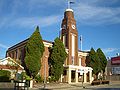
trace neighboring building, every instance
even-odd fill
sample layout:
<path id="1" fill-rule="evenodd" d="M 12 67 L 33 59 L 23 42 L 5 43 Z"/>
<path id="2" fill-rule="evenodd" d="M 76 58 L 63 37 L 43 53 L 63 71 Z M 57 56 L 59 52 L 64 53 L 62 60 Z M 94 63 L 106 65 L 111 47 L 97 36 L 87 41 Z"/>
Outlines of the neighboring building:
<path id="1" fill-rule="evenodd" d="M 27 43 L 28 39 L 25 40 L 9 48 L 6 53 L 6 57 L 10 57 L 14 59 L 15 60 L 19 60 L 22 66 L 23 65 L 24 66 L 25 51 L 25 47 Z M 43 79 L 44 77 L 44 66 L 46 63 L 46 75 L 48 78 L 49 74 L 49 67 L 48 63 L 49 51 L 49 47 L 52 47 L 52 42 L 47 41 L 43 40 L 43 41 L 45 48 L 45 53 L 44 51 L 43 56 L 41 60 L 42 68 L 41 66 L 40 74 L 42 77 Z"/>
<path id="2" fill-rule="evenodd" d="M 20 73 L 24 71 L 24 67 L 19 64 L 18 62 L 13 60 L 12 58 L 8 57 L 7 58 L 1 59 L 0 62 L 0 70 L 6 70 L 11 72 L 11 79 L 15 79 L 15 75 L 16 73 Z"/>
<path id="3" fill-rule="evenodd" d="M 112 57 L 112 58 L 108 60 L 107 69 L 107 76 L 109 76 L 108 79 L 111 79 L 113 81 L 119 81 L 120 79 L 120 56 L 115 56 L 117 57 Z"/>
<path id="4" fill-rule="evenodd" d="M 78 32 L 76 26 L 76 22 L 74 18 L 74 13 L 72 9 L 66 9 L 64 13 L 64 17 L 62 21 L 61 28 L 62 26 L 61 35 L 60 37 L 63 42 L 64 46 L 65 44 L 66 51 L 68 55 L 67 59 L 65 60 L 64 67 L 65 68 L 64 71 L 63 75 L 61 75 L 61 82 L 69 82 L 67 83 L 76 82 L 81 82 L 83 80 L 85 82 L 92 82 L 92 68 L 90 67 L 86 67 L 86 63 L 87 57 L 89 54 L 89 52 L 81 51 L 78 50 Z M 24 65 L 25 51 L 25 47 L 28 40 L 29 39 L 27 39 L 9 48 L 6 53 L 6 57 L 10 57 L 16 60 L 16 59 L 20 60 L 22 65 Z M 45 51 L 41 60 L 42 64 L 41 71 L 40 69 L 40 74 L 43 78 L 44 76 L 44 70 L 48 79 L 49 76 L 49 67 L 48 63 L 49 53 L 49 47 L 52 47 L 53 43 L 45 40 L 43 40 L 44 45 L 45 47 Z M 46 70 L 43 69 L 47 68 L 46 69 Z M 43 67 L 46 66 L 45 68 Z"/>

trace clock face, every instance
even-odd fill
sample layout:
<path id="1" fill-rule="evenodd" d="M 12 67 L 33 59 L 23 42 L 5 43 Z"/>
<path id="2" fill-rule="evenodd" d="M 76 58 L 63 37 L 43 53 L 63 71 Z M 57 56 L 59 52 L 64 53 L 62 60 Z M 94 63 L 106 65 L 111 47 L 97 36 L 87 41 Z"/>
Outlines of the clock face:
<path id="1" fill-rule="evenodd" d="M 73 23 L 72 25 L 72 29 L 75 29 L 75 25 Z"/>

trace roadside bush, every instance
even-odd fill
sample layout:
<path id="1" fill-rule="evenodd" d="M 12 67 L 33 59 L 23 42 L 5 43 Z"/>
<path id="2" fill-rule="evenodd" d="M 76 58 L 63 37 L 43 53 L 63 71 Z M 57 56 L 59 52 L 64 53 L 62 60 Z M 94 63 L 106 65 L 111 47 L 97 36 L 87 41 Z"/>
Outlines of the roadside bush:
<path id="1" fill-rule="evenodd" d="M 105 84 L 109 84 L 109 81 L 105 80 L 101 81 L 92 81 L 91 85 L 96 85 Z"/>
<path id="2" fill-rule="evenodd" d="M 25 80 L 30 81 L 31 80 L 30 76 L 27 75 L 26 72 L 22 72 L 21 74 L 22 76 L 22 80 Z"/>
<path id="3" fill-rule="evenodd" d="M 35 81 L 38 83 L 43 82 L 43 80 L 40 76 L 39 74 L 35 77 Z"/>
<path id="4" fill-rule="evenodd" d="M 100 81 L 92 81 L 91 85 L 100 85 Z"/>
<path id="5" fill-rule="evenodd" d="M 11 72 L 6 70 L 0 70 L 0 82 L 9 82 L 10 80 Z"/>
<path id="6" fill-rule="evenodd" d="M 103 79 L 102 84 L 109 84 L 109 81 L 105 80 L 104 81 Z"/>
<path id="7" fill-rule="evenodd" d="M 50 76 L 49 78 L 49 82 L 55 82 L 56 81 L 54 76 Z"/>

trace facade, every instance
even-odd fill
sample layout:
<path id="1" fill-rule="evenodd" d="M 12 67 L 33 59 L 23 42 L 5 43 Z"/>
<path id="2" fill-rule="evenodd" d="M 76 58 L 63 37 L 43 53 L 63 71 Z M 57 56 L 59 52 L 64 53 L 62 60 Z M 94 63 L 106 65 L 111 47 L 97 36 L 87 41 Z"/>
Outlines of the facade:
<path id="1" fill-rule="evenodd" d="M 6 57 L 10 57 L 16 61 L 22 63 L 20 64 L 24 66 L 25 51 L 25 47 L 27 43 L 28 39 L 25 40 L 9 48 L 6 53 Z M 41 64 L 42 66 L 41 67 L 40 74 L 42 77 L 43 79 L 44 77 L 44 72 L 45 74 L 44 70 L 45 72 L 44 67 L 45 65 L 46 67 L 46 76 L 48 79 L 49 73 L 49 67 L 48 63 L 49 51 L 49 47 L 52 47 L 52 42 L 47 41 L 43 40 L 45 50 L 43 54 L 43 56 L 41 60 Z"/>
<path id="2" fill-rule="evenodd" d="M 90 67 L 86 67 L 87 56 L 89 55 L 89 52 L 82 51 L 78 50 L 78 34 L 76 26 L 76 22 L 74 18 L 74 13 L 72 9 L 66 9 L 64 13 L 64 17 L 62 21 L 61 28 L 62 28 L 61 32 L 61 36 L 60 37 L 63 42 L 64 46 L 65 44 L 66 51 L 68 55 L 64 63 L 64 72 L 62 76 L 61 74 L 61 78 L 60 81 L 62 82 L 66 82 L 70 83 L 74 82 L 76 83 L 84 81 L 85 82 L 92 82 L 92 68 Z M 16 60 L 20 60 L 21 64 L 22 65 L 24 61 L 25 55 L 25 47 L 28 40 L 29 39 L 27 39 L 9 48 L 6 53 L 6 57 L 10 57 Z M 49 67 L 48 63 L 49 53 L 49 47 L 52 47 L 52 42 L 44 40 L 43 41 L 45 48 L 45 50 L 43 56 L 41 60 L 42 66 L 40 71 L 40 75 L 44 78 L 45 73 L 47 78 L 49 77 Z"/>
<path id="3" fill-rule="evenodd" d="M 107 70 L 107 76 L 109 76 L 108 79 L 111 79 L 113 81 L 119 81 L 120 79 L 120 56 L 115 56 L 117 57 L 112 57 L 109 61 L 108 59 Z"/>

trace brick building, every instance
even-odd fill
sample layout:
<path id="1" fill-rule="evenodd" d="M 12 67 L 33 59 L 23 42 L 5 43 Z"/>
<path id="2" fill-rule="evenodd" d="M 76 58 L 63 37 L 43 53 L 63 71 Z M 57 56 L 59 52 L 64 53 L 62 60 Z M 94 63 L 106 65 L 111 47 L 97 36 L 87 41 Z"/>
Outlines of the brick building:
<path id="1" fill-rule="evenodd" d="M 107 69 L 106 72 L 107 70 L 106 75 L 107 73 L 107 79 L 110 79 L 112 81 L 120 81 L 120 56 L 115 56 L 117 57 L 113 57 L 110 59 L 108 61 L 106 69 Z"/>
<path id="2" fill-rule="evenodd" d="M 61 75 L 61 77 L 60 81 L 63 82 L 69 82 L 67 83 L 76 82 L 81 82 L 83 78 L 84 83 L 85 82 L 91 82 L 92 80 L 92 68 L 90 67 L 86 67 L 86 58 L 89 54 L 89 52 L 82 51 L 78 50 L 78 34 L 76 26 L 76 22 L 74 18 L 74 13 L 72 9 L 66 9 L 64 13 L 64 17 L 62 21 L 61 28 L 61 35 L 60 37 L 63 42 L 64 46 L 65 44 L 66 51 L 68 55 L 68 56 L 65 61 L 64 66 L 65 69 L 63 75 Z M 28 39 L 25 40 L 9 48 L 6 53 L 6 57 L 10 57 L 16 60 L 20 60 L 21 64 L 23 64 L 25 56 L 25 47 L 28 40 Z M 46 74 L 47 79 L 49 76 L 49 67 L 48 63 L 49 53 L 49 47 L 52 47 L 52 42 L 44 40 L 43 41 L 45 48 L 45 50 L 43 56 L 41 60 L 42 66 L 40 72 L 40 74 L 43 78 L 44 76 L 45 72 Z"/>

